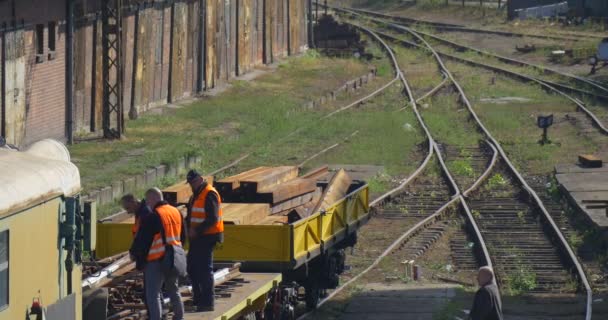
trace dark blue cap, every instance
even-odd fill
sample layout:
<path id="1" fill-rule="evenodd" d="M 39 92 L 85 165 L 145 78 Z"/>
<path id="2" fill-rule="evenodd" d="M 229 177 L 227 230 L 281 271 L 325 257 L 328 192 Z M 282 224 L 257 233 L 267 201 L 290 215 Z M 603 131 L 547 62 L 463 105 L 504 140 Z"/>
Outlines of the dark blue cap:
<path id="1" fill-rule="evenodd" d="M 192 169 L 187 174 L 187 182 L 190 183 L 199 177 L 201 177 L 201 176 L 196 170 Z"/>

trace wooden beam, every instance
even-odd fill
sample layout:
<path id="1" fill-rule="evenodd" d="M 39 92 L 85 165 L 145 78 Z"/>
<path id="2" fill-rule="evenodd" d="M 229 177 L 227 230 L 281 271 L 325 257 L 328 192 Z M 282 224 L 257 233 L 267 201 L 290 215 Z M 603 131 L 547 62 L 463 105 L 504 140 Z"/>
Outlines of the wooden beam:
<path id="1" fill-rule="evenodd" d="M 184 180 L 177 183 L 162 190 L 164 200 L 170 203 L 171 205 L 176 206 L 179 204 L 184 204 L 188 203 L 190 198 L 193 194 L 190 185 Z M 204 176 L 203 178 L 209 183 L 213 184 L 213 176 Z"/>
<path id="2" fill-rule="evenodd" d="M 323 211 L 330 207 L 346 195 L 351 184 L 352 180 L 348 175 L 344 169 L 340 169 L 329 182 L 320 200 L 317 205 L 314 209 L 313 212 Z"/>
<path id="3" fill-rule="evenodd" d="M 261 203 L 224 203 L 222 206 L 224 223 L 238 225 L 250 225 L 254 224 L 270 215 L 270 205 Z"/>
<path id="4" fill-rule="evenodd" d="M 288 224 L 288 216 L 271 215 L 262 220 L 257 223 L 257 225 L 265 225 L 284 224 Z"/>
<path id="5" fill-rule="evenodd" d="M 257 168 L 243 172 L 239 174 L 221 179 L 215 183 L 215 187 L 220 193 L 225 192 L 229 192 L 235 189 L 239 188 L 241 181 L 246 178 L 253 175 L 273 169 L 269 167 L 257 167 Z"/>
<path id="6" fill-rule="evenodd" d="M 308 178 L 318 180 L 326 176 L 329 172 L 328 166 L 326 165 L 312 170 L 300 177 L 303 178 Z"/>
<path id="7" fill-rule="evenodd" d="M 315 191 L 316 187 L 316 179 L 311 179 L 297 178 L 290 181 L 259 190 L 259 192 L 255 194 L 255 202 L 269 203 L 274 205 L 275 204 Z"/>
<path id="8" fill-rule="evenodd" d="M 316 198 L 320 198 L 321 193 L 319 189 L 315 189 L 315 191 L 278 203 L 271 207 L 271 214 L 276 214 L 280 212 L 290 210 L 295 208 L 312 202 Z"/>
<path id="9" fill-rule="evenodd" d="M 269 170 L 260 172 L 256 174 L 248 176 L 240 181 L 240 187 L 243 193 L 248 194 L 256 193 L 260 191 L 288 181 L 294 179 L 298 176 L 299 169 L 295 166 L 282 166 L 280 167 L 274 167 Z"/>

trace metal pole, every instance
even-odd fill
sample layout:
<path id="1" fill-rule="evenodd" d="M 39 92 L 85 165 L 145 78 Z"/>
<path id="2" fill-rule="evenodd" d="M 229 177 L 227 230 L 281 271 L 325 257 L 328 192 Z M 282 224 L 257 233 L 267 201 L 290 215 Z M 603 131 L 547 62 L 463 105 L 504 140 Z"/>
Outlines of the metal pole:
<path id="1" fill-rule="evenodd" d="M 197 84 L 197 92 L 202 93 L 205 86 L 205 52 L 206 48 L 205 43 L 205 18 L 206 0 L 199 0 L 199 35 L 198 39 L 199 43 L 199 51 L 198 60 L 199 72 Z"/>
<path id="2" fill-rule="evenodd" d="M 73 68 L 73 61 L 74 43 L 73 39 L 74 27 L 74 0 L 66 0 L 66 57 L 65 63 L 66 73 L 65 77 L 66 113 L 66 126 L 67 140 L 68 144 L 73 144 Z M 56 32 L 54 29 L 52 32 Z"/>
<path id="3" fill-rule="evenodd" d="M 6 115 L 6 100 L 5 102 L 6 94 L 5 95 L 6 87 L 6 79 L 5 81 L 6 74 L 5 70 L 6 66 L 6 58 L 5 54 L 6 50 L 6 42 L 5 40 L 6 32 L 3 31 L 2 36 L 0 36 L 2 51 L 0 51 L 0 65 L 2 66 L 0 74 L 0 106 L 1 110 L 0 129 L 0 136 L 6 137 L 5 119 Z M 6 29 L 6 23 L 3 24 L 3 29 Z"/>
<path id="4" fill-rule="evenodd" d="M 140 5 L 136 4 L 137 8 L 134 17 L 134 33 L 133 37 L 134 39 L 132 63 L 131 79 L 129 115 L 129 119 L 134 120 L 138 118 L 138 113 L 137 109 L 135 105 L 135 93 L 138 57 L 139 26 L 139 21 Z M 163 20 L 163 26 L 164 24 L 164 18 Z M 164 27 L 162 32 L 164 33 Z M 163 14 L 164 16 L 164 9 Z"/>

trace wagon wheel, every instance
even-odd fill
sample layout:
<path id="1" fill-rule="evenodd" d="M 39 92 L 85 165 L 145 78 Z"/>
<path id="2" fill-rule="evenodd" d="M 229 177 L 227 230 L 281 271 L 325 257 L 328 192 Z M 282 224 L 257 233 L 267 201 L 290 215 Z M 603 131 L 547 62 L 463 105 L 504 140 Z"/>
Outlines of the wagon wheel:
<path id="1" fill-rule="evenodd" d="M 305 299 L 306 305 L 308 309 L 314 309 L 316 308 L 318 304 L 320 299 L 321 291 L 319 284 L 315 279 L 312 279 L 306 284 L 305 289 Z"/>

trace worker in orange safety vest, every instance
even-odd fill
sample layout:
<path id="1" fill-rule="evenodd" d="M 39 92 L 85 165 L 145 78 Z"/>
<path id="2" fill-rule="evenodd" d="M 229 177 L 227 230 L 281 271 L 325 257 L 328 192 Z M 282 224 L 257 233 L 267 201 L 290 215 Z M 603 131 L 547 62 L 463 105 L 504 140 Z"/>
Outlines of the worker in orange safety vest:
<path id="1" fill-rule="evenodd" d="M 145 299 L 149 320 L 160 320 L 162 316 L 162 301 L 161 290 L 163 286 L 171 301 L 173 314 L 173 320 L 183 320 L 184 306 L 179 292 L 178 281 L 179 275 L 174 271 L 166 271 L 162 264 L 162 260 L 165 255 L 167 246 L 181 246 L 186 239 L 185 227 L 182 216 L 178 209 L 163 201 L 162 192 L 155 187 L 146 191 L 146 203 L 154 210 L 145 219 L 141 220 L 139 228 L 130 250 L 130 254 L 137 262 L 137 268 L 144 271 L 144 283 Z"/>
<path id="2" fill-rule="evenodd" d="M 193 190 L 193 195 L 189 202 L 187 215 L 188 235 L 190 243 L 188 255 L 188 273 L 192 283 L 193 301 L 198 312 L 214 311 L 214 289 L 213 266 L 213 251 L 217 243 L 223 242 L 224 223 L 222 218 L 221 197 L 215 188 L 209 183 L 195 170 L 190 170 L 187 175 L 187 181 Z"/>

